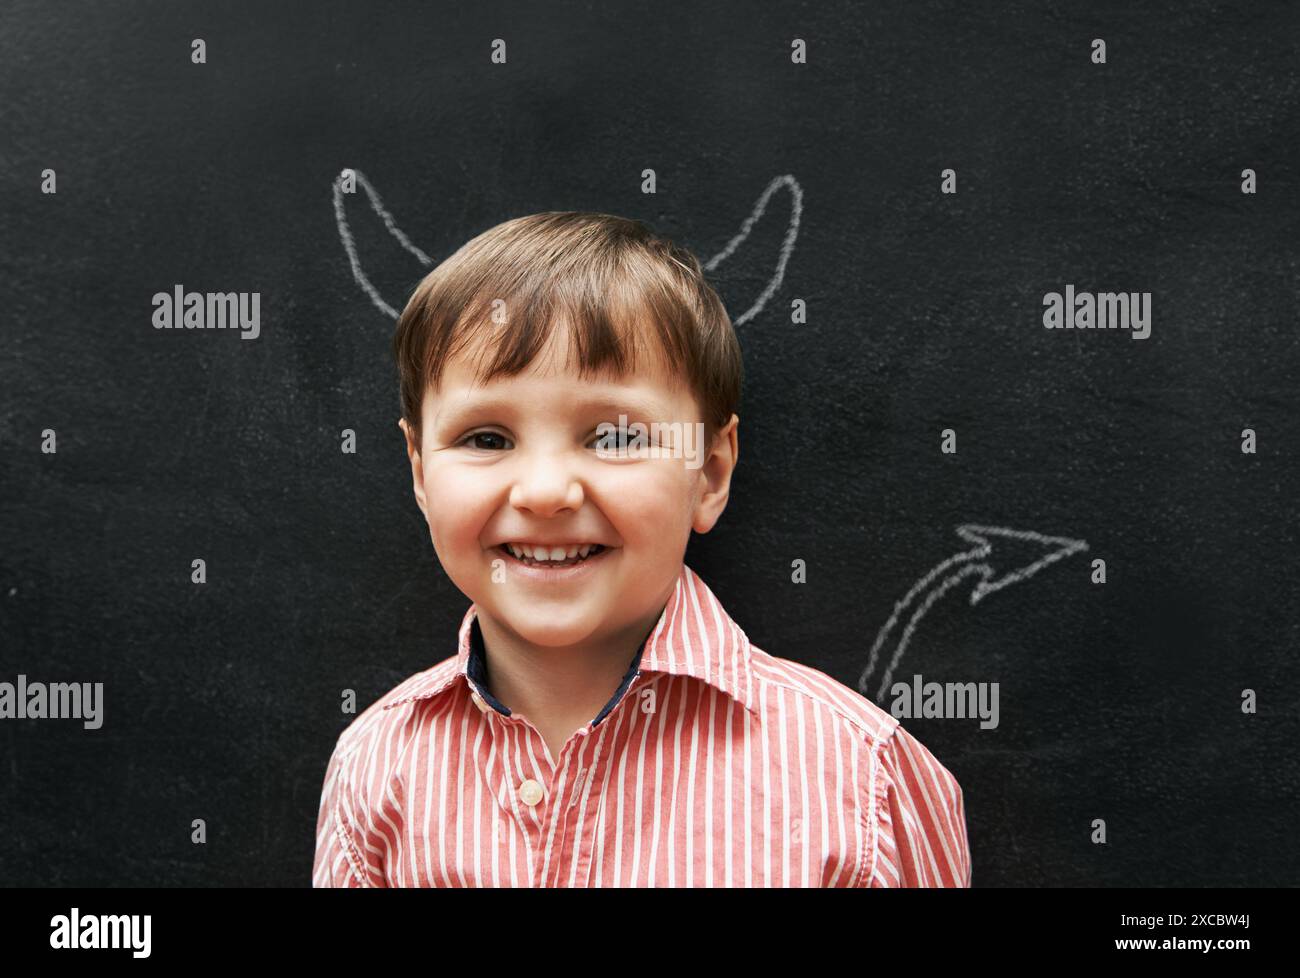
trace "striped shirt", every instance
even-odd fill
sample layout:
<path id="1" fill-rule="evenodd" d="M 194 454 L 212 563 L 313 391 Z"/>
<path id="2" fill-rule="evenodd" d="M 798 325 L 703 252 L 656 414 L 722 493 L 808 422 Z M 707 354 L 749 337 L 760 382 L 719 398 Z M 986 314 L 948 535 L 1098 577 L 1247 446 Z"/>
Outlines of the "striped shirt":
<path id="1" fill-rule="evenodd" d="M 768 654 L 752 644 L 698 575 L 683 563 L 673 594 L 614 695 L 598 716 L 571 735 L 555 759 L 532 722 L 495 700 L 483 684 L 483 648 L 474 605 L 463 616 L 457 654 L 407 679 L 362 712 L 340 735 L 326 770 L 318 818 L 313 886 L 802 887 L 970 886 L 971 873 L 962 790 L 951 773 L 887 711 L 815 668 Z"/>

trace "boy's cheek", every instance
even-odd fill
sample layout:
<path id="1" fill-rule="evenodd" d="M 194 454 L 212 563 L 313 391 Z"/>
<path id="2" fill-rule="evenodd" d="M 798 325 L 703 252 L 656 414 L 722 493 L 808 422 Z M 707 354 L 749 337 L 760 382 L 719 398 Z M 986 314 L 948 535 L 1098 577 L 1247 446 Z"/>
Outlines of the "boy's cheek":
<path id="1" fill-rule="evenodd" d="M 640 478 L 626 480 L 611 489 L 607 497 L 615 501 L 612 505 L 619 513 L 620 519 L 642 527 L 652 520 L 662 524 L 670 522 L 690 507 L 692 488 L 691 480 L 673 468 L 661 468 Z"/>
<path id="2" fill-rule="evenodd" d="M 455 512 L 475 509 L 486 498 L 490 497 L 493 491 L 492 486 L 481 479 L 476 479 L 450 470 L 444 467 L 432 467 L 426 470 L 424 484 L 426 499 L 431 509 L 440 502 L 442 511 Z"/>

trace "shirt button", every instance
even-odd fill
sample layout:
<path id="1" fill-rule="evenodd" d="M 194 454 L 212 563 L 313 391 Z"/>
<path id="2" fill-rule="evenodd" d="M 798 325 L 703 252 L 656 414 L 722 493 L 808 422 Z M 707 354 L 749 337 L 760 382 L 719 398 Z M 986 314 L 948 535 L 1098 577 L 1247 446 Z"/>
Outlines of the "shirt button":
<path id="1" fill-rule="evenodd" d="M 544 792 L 541 784 L 533 778 L 523 781 L 519 788 L 519 795 L 521 800 L 530 807 L 535 805 L 542 799 Z"/>
<path id="2" fill-rule="evenodd" d="M 474 703 L 481 712 L 486 713 L 488 709 L 488 707 L 486 703 L 476 690 L 472 695 L 472 699 Z"/>

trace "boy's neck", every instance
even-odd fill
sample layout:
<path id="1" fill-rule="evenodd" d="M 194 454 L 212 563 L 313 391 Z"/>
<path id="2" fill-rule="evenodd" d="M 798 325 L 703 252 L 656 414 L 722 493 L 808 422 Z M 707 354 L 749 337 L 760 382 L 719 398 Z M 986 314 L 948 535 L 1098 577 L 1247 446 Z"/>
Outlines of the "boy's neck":
<path id="1" fill-rule="evenodd" d="M 490 694 L 516 714 L 525 717 L 541 731 L 562 728 L 570 732 L 590 722 L 612 697 L 664 610 L 660 606 L 653 614 L 635 622 L 606 639 L 572 647 L 540 647 L 524 642 L 481 613 L 479 623 L 484 643 L 487 688 Z"/>

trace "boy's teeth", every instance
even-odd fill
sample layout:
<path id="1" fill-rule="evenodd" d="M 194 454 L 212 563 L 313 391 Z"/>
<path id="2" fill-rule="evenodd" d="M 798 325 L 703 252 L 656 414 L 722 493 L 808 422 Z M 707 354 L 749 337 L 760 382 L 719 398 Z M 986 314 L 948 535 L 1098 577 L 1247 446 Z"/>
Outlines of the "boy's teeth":
<path id="1" fill-rule="evenodd" d="M 550 561 L 561 562 L 578 558 L 586 558 L 598 545 L 590 544 L 565 547 L 546 547 L 506 543 L 506 548 L 516 557 L 532 559 L 539 562 Z"/>

